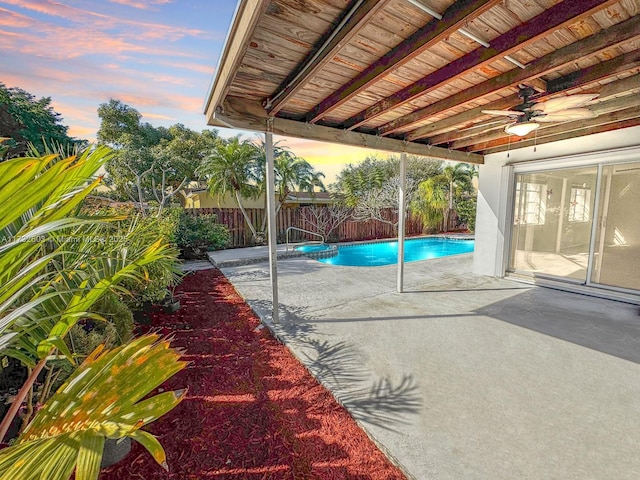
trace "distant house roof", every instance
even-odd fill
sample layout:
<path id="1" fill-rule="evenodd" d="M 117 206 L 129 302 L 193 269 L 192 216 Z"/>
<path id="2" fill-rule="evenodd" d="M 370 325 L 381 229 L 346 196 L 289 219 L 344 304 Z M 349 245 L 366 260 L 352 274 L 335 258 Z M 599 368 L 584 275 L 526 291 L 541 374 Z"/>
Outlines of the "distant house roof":
<path id="1" fill-rule="evenodd" d="M 333 201 L 331 195 L 327 192 L 290 192 L 285 203 L 289 202 L 296 203 L 332 203 Z"/>

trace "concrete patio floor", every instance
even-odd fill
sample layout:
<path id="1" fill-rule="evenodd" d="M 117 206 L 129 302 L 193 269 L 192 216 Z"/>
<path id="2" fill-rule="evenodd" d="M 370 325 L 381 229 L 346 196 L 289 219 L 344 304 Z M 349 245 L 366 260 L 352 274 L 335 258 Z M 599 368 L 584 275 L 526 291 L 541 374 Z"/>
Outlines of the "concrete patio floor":
<path id="1" fill-rule="evenodd" d="M 281 309 L 281 323 L 273 328 L 278 336 L 335 395 L 376 442 L 412 479 L 640 479 L 640 318 L 636 306 L 471 274 L 471 254 L 406 264 L 405 294 L 395 293 L 396 266 L 364 268 L 331 266 L 301 257 L 278 261 Z M 264 321 L 270 322 L 270 286 L 267 262 L 222 268 L 223 272 Z"/>

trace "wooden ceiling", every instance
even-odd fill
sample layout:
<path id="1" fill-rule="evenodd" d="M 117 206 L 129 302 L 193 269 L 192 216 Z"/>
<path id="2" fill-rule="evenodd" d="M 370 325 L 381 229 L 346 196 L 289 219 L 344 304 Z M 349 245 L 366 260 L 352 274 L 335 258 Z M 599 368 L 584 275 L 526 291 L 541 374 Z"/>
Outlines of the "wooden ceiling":
<path id="1" fill-rule="evenodd" d="M 279 134 L 482 164 L 484 154 L 638 125 L 640 121 L 640 0 L 240 0 L 204 111 L 210 125 L 273 132 Z M 591 119 L 560 123 L 546 123 L 525 137 L 510 136 L 503 130 L 510 119 L 482 114 L 483 109 L 511 109 L 523 101 L 517 95 L 521 86 L 534 88 L 537 102 L 578 93 L 599 93 L 587 107 L 598 115 Z"/>

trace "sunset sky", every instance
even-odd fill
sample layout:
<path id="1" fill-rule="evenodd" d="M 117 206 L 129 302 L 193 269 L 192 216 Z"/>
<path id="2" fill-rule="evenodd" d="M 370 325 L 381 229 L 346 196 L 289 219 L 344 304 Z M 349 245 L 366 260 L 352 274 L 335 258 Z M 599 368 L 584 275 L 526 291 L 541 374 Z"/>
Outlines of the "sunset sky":
<path id="1" fill-rule="evenodd" d="M 62 115 L 64 124 L 70 127 L 69 135 L 94 141 L 99 127 L 97 107 L 113 97 L 139 110 L 144 120 L 157 127 L 181 123 L 197 131 L 207 128 L 202 110 L 236 5 L 236 0 L 0 0 L 0 81 L 8 87 L 19 87 L 38 97 L 51 97 L 54 109 Z M 374 151 L 290 138 L 285 141 L 296 154 L 306 159 L 326 174 L 329 183 L 346 163 L 358 162 Z M 230 136 L 241 132 L 221 129 L 222 136 Z M 254 138 L 256 133 L 244 133 L 245 138 Z"/>

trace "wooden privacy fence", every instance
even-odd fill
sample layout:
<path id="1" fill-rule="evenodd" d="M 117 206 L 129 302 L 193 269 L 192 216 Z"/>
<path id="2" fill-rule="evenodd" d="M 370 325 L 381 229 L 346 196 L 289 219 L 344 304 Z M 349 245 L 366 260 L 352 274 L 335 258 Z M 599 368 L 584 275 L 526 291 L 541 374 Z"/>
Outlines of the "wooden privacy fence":
<path id="1" fill-rule="evenodd" d="M 363 221 L 349 220 L 342 223 L 332 234 L 330 240 L 342 242 L 389 238 L 397 236 L 396 226 L 377 220 L 371 220 Z M 216 214 L 218 222 L 228 227 L 232 239 L 230 247 L 245 247 L 255 245 L 253 236 L 239 208 L 198 208 L 185 210 L 189 215 L 198 216 L 208 214 Z M 276 219 L 278 243 L 285 243 L 286 229 L 291 226 L 311 231 L 317 230 L 304 219 L 303 209 L 310 207 L 299 207 L 295 208 L 281 208 Z M 264 209 L 246 209 L 247 214 L 253 223 L 259 230 L 265 220 L 266 213 Z M 424 232 L 423 226 L 420 220 L 408 217 L 406 223 L 406 235 L 418 235 Z M 293 230 L 290 234 L 290 240 L 295 242 L 318 239 L 310 235 Z M 391 209 L 384 212 L 384 217 L 393 221 L 397 221 L 397 213 Z"/>

